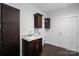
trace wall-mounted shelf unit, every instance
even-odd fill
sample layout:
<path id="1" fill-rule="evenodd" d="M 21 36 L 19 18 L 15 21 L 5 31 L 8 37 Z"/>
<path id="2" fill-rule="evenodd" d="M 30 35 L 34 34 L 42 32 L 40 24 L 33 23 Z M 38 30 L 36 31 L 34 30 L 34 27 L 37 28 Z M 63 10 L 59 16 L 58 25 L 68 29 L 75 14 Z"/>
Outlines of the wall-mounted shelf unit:
<path id="1" fill-rule="evenodd" d="M 50 28 L 50 18 L 45 18 L 45 28 L 48 29 Z"/>
<path id="2" fill-rule="evenodd" d="M 35 14 L 34 15 L 34 28 L 42 28 L 42 16 L 44 16 L 38 13 L 37 13 Z"/>

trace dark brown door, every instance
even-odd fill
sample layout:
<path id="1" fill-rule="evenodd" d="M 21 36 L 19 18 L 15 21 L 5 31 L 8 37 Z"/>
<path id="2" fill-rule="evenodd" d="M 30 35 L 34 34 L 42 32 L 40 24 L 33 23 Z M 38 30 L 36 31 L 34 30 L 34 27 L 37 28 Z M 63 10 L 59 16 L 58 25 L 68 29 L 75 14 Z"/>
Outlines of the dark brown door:
<path id="1" fill-rule="evenodd" d="M 20 55 L 19 54 L 19 10 L 10 6 L 3 4 L 2 5 L 2 39 L 1 37 L 2 41 L 2 48 L 3 48 L 5 52 L 4 51 L 4 55 L 6 55 L 11 56 L 9 55 L 14 56 Z"/>
<path id="2" fill-rule="evenodd" d="M 1 46 L 1 3 L 0 5 L 0 48 Z"/>

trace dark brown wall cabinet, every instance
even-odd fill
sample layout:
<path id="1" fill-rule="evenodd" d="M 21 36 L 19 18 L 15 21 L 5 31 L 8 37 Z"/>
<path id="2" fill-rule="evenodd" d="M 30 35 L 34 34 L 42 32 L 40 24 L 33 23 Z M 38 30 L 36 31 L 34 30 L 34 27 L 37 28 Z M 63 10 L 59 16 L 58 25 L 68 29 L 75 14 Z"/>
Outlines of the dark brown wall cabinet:
<path id="1" fill-rule="evenodd" d="M 9 6 L 5 4 L 0 3 L 0 55 L 7 56 L 18 56 L 20 54 L 19 51 L 19 15 L 20 11 L 17 9 L 13 7 Z"/>
<path id="2" fill-rule="evenodd" d="M 38 13 L 34 14 L 34 28 L 42 28 L 42 15 Z"/>
<path id="3" fill-rule="evenodd" d="M 50 28 L 50 18 L 45 18 L 45 28 L 48 29 Z"/>
<path id="4" fill-rule="evenodd" d="M 39 39 L 31 41 L 27 41 L 23 39 L 22 40 L 22 55 L 25 56 L 40 56 L 42 52 L 42 38 L 39 38 Z"/>

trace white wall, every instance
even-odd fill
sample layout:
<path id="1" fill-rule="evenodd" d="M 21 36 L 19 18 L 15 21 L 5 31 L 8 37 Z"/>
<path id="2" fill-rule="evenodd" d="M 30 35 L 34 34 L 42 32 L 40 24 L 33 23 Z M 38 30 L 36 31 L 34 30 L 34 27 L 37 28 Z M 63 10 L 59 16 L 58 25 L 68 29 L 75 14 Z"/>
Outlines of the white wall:
<path id="1" fill-rule="evenodd" d="M 25 35 L 29 34 L 29 32 L 35 33 L 34 32 L 38 29 L 34 29 L 34 15 L 35 13 L 39 13 L 43 15 L 42 22 L 43 20 L 42 25 L 43 25 L 42 29 L 39 30 L 39 33 L 40 31 L 43 39 L 43 43 L 45 39 L 45 35 L 44 24 L 44 18 L 47 17 L 47 13 L 46 13 L 39 9 L 30 4 L 26 3 L 6 3 L 6 4 L 14 7 L 20 9 L 20 39 L 21 39 L 23 35 Z M 20 40 L 20 50 L 21 48 L 20 52 L 21 50 L 20 54 L 22 55 L 22 41 Z"/>
<path id="2" fill-rule="evenodd" d="M 59 24 L 61 21 L 61 19 L 69 17 L 76 16 L 78 17 L 78 21 L 79 19 L 79 4 L 72 6 L 67 6 L 63 8 L 53 11 L 50 13 L 49 12 L 49 16 L 51 19 L 51 27 L 47 34 L 47 43 L 58 46 L 66 48 L 65 44 L 66 45 L 68 45 L 62 42 L 66 42 L 62 39 L 61 41 L 62 36 L 61 38 L 60 33 L 61 32 L 60 29 L 61 26 Z M 78 41 L 76 43 L 78 42 L 77 46 L 78 45 L 77 51 L 78 50 L 79 52 L 79 41 L 78 43 L 79 39 L 79 35 L 78 36 Z M 78 28 L 79 29 L 79 26 L 78 24 Z M 78 30 L 78 34 L 79 32 L 79 30 Z M 79 20 L 78 23 L 79 24 Z M 64 27 L 63 25 L 62 27 Z"/>

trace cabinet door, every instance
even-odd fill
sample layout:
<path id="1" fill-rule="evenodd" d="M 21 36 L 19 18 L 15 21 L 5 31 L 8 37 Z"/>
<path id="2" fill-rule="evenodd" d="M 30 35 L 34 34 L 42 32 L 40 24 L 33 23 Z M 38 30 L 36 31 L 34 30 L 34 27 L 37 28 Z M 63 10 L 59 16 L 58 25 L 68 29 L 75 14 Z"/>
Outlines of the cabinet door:
<path id="1" fill-rule="evenodd" d="M 41 28 L 42 28 L 42 16 L 38 16 L 38 27 Z"/>
<path id="2" fill-rule="evenodd" d="M 37 13 L 34 15 L 34 27 L 37 28 L 42 28 L 42 15 Z"/>
<path id="3" fill-rule="evenodd" d="M 6 52 L 5 51 L 5 55 L 16 55 L 14 56 L 19 55 L 19 10 L 10 6 L 3 4 L 2 5 L 2 47 L 4 47 Z"/>
<path id="4" fill-rule="evenodd" d="M 45 28 L 50 28 L 50 19 L 45 19 Z"/>
<path id="5" fill-rule="evenodd" d="M 29 52 L 32 53 L 30 55 L 38 56 L 41 55 L 42 51 L 42 38 L 40 38 L 31 42 L 30 43 L 30 48 L 31 48 Z"/>
<path id="6" fill-rule="evenodd" d="M 29 50 L 28 52 L 29 48 L 28 46 L 29 42 L 23 39 L 22 40 L 22 56 L 29 56 Z"/>

